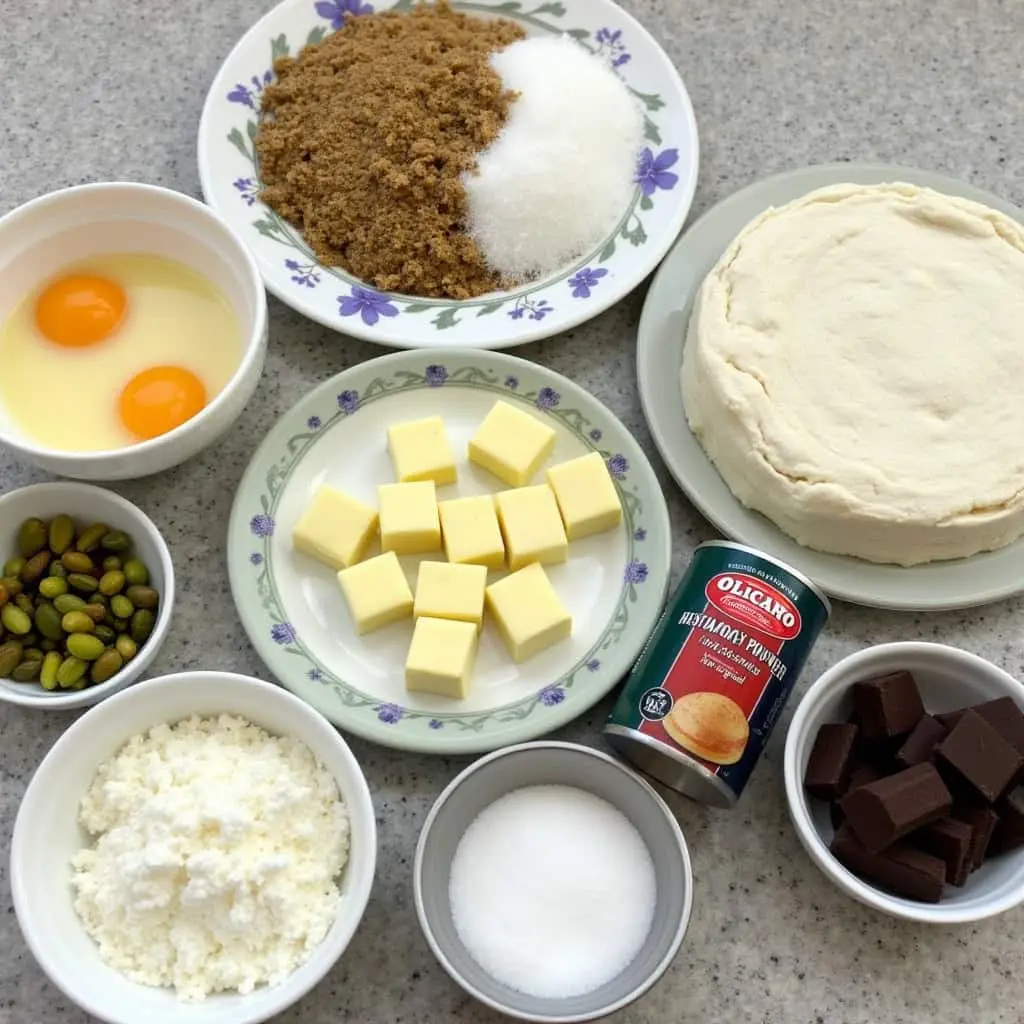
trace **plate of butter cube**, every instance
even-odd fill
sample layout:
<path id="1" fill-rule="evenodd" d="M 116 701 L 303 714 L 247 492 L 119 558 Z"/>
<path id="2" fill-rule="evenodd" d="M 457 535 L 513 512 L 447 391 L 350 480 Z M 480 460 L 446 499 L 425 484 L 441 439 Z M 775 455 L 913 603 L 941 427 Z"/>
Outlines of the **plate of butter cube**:
<path id="1" fill-rule="evenodd" d="M 671 555 L 669 518 L 662 490 L 644 453 L 628 431 L 599 401 L 568 379 L 513 355 L 454 350 L 394 353 L 356 366 L 317 387 L 279 420 L 260 445 L 238 488 L 229 526 L 228 561 L 232 591 L 242 622 L 256 649 L 278 680 L 344 730 L 390 747 L 445 754 L 480 752 L 544 735 L 589 709 L 627 674 L 656 622 L 667 592 Z"/>

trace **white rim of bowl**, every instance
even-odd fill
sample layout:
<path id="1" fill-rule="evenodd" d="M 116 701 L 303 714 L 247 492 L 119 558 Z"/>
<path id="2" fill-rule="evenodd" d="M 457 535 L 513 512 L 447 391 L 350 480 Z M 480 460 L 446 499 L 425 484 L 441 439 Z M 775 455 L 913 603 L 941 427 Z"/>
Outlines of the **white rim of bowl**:
<path id="1" fill-rule="evenodd" d="M 292 993 L 272 1014 L 279 1013 L 300 1000 L 322 981 L 348 948 L 363 918 L 372 890 L 376 872 L 377 847 L 376 819 L 368 783 L 361 766 L 345 740 L 319 712 L 284 689 L 259 678 L 238 673 L 196 670 L 153 678 L 144 685 L 146 695 L 156 688 L 168 689 L 196 676 L 212 680 L 214 684 L 228 681 L 249 686 L 293 706 L 305 717 L 311 728 L 339 744 L 342 756 L 361 784 L 354 796 L 368 823 L 369 836 L 367 873 L 369 880 L 364 892 L 351 894 L 340 906 L 357 909 L 343 935 L 344 940 L 339 955 L 322 975 L 314 976 Z M 19 805 L 12 834 L 9 861 L 10 888 L 16 917 L 25 942 L 37 963 L 54 985 L 73 1003 L 99 1019 L 109 1021 L 97 1008 L 64 986 L 49 954 L 51 943 L 44 924 L 27 919 L 19 865 L 30 858 L 31 851 L 21 849 L 27 843 L 22 830 L 22 807 L 34 788 L 49 786 L 48 776 L 60 760 L 67 744 L 81 732 L 90 728 L 90 719 L 100 715 L 111 715 L 118 704 L 123 701 L 145 699 L 143 692 L 129 689 L 90 709 L 68 728 L 55 742 L 34 772 Z M 346 804 L 350 803 L 349 795 L 343 794 Z"/>
<path id="2" fill-rule="evenodd" d="M 0 702 L 39 709 L 65 710 L 97 703 L 112 698 L 111 691 L 125 686 L 124 674 L 133 669 L 137 677 L 144 672 L 166 638 L 173 616 L 175 600 L 175 573 L 169 548 L 161 532 L 145 511 L 116 492 L 100 486 L 74 481 L 53 481 L 30 485 L 0 495 L 0 515 L 7 502 L 16 498 L 21 499 L 52 490 L 58 490 L 80 494 L 99 494 L 137 521 L 156 546 L 164 578 L 164 585 L 160 597 L 160 610 L 154 630 L 137 656 L 106 682 L 72 692 L 14 693 L 0 690 Z M 39 686 L 35 683 L 25 686 Z"/>
<path id="3" fill-rule="evenodd" d="M 453 981 L 479 1002 L 507 1016 L 540 1024 L 581 1024 L 610 1015 L 631 1004 L 643 996 L 659 981 L 678 953 L 688 927 L 693 905 L 693 880 L 692 865 L 686 841 L 675 815 L 654 788 L 640 775 L 610 755 L 588 746 L 560 741 L 534 741 L 509 746 L 483 756 L 461 771 L 445 788 L 435 801 L 422 826 L 416 848 L 413 871 L 414 899 L 421 929 L 437 961 Z M 665 819 L 674 835 L 681 858 L 686 889 L 682 913 L 670 946 L 646 979 L 624 996 L 594 1013 L 540 1016 L 521 1013 L 491 998 L 471 984 L 454 968 L 438 942 L 425 912 L 422 895 L 422 877 L 423 859 L 427 838 L 446 803 L 467 778 L 493 762 L 513 754 L 542 749 L 559 750 L 589 756 L 612 767 L 639 784 Z"/>
<path id="4" fill-rule="evenodd" d="M 996 674 L 1017 694 L 1018 704 L 1024 705 L 1024 685 L 1003 669 L 979 655 L 949 645 L 922 641 L 897 641 L 868 647 L 841 659 L 819 676 L 801 700 L 788 729 L 784 752 L 784 784 L 790 818 L 802 846 L 821 872 L 848 895 L 859 902 L 897 918 L 932 924 L 961 924 L 974 922 L 998 915 L 1024 902 L 1024 884 L 1018 885 L 1018 891 L 981 906 L 958 907 L 950 905 L 924 903 L 898 897 L 868 884 L 844 867 L 831 853 L 814 826 L 809 813 L 801 776 L 797 764 L 797 739 L 806 729 L 808 720 L 823 693 L 830 691 L 836 678 L 866 662 L 871 663 L 879 654 L 938 655 L 959 661 L 966 668 Z"/>
<path id="5" fill-rule="evenodd" d="M 76 195 L 97 192 L 123 190 L 145 195 L 158 195 L 188 207 L 206 219 L 227 237 L 244 267 L 247 283 L 257 298 L 253 329 L 244 341 L 242 357 L 233 374 L 217 395 L 201 411 L 181 425 L 158 437 L 117 448 L 86 452 L 68 451 L 38 445 L 20 436 L 4 436 L 3 443 L 33 459 L 57 456 L 74 466 L 87 462 L 119 456 L 127 453 L 152 453 L 173 442 L 208 419 L 227 401 L 229 393 L 250 368 L 260 347 L 253 339 L 262 337 L 268 329 L 268 316 L 265 287 L 254 256 L 220 214 L 209 206 L 184 193 L 159 186 L 135 182 L 113 181 L 90 183 L 52 191 L 28 201 L 0 218 L 0 231 L 17 227 L 18 221 L 36 212 L 38 208 Z"/>

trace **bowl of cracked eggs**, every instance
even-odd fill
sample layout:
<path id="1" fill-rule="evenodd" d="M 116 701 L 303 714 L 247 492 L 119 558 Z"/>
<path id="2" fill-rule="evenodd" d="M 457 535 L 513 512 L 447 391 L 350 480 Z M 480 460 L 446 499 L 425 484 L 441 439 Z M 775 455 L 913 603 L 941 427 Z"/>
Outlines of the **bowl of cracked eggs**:
<path id="1" fill-rule="evenodd" d="M 18 812 L 11 845 L 10 880 L 17 919 L 30 950 L 53 983 L 86 1012 L 109 1024 L 257 1024 L 283 1011 L 318 983 L 345 951 L 362 918 L 373 882 L 376 856 L 375 818 L 367 782 L 347 744 L 322 716 L 288 692 L 256 678 L 199 670 L 140 683 L 89 710 L 60 737 L 31 779 Z"/>

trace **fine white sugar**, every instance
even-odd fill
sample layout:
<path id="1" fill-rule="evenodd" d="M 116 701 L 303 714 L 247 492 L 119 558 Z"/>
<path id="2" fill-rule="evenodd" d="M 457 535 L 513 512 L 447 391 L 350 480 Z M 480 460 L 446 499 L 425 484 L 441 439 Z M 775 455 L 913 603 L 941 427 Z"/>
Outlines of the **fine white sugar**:
<path id="1" fill-rule="evenodd" d="M 451 866 L 449 895 L 455 929 L 470 955 L 493 978 L 527 995 L 544 998 L 567 998 L 592 992 L 624 970 L 642 948 L 653 919 L 657 884 L 651 855 L 638 831 L 619 810 L 596 796 L 570 786 L 544 785 L 519 788 L 491 804 L 472 822 L 459 843 Z"/>
<path id="2" fill-rule="evenodd" d="M 500 275 L 523 278 L 548 275 L 600 244 L 615 227 L 627 207 L 634 186 L 635 165 L 642 143 L 643 121 L 639 104 L 605 61 L 587 51 L 568 36 L 552 38 L 527 38 L 495 53 L 490 62 L 508 88 L 520 93 L 510 108 L 508 120 L 498 138 L 478 158 L 477 173 L 462 176 L 468 200 L 468 231 L 487 261 Z"/>

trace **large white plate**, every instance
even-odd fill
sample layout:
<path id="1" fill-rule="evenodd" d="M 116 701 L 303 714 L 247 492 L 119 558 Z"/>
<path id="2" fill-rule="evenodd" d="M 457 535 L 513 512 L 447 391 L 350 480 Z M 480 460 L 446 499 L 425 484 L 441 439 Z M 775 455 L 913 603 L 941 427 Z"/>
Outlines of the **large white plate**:
<path id="1" fill-rule="evenodd" d="M 671 556 L 669 521 L 664 497 L 648 460 L 626 429 L 603 405 L 568 379 L 529 362 L 507 355 L 444 350 L 431 353 L 399 353 L 368 361 L 322 384 L 281 418 L 258 449 L 237 491 L 229 528 L 228 563 L 233 595 L 242 621 L 258 653 L 281 682 L 343 728 L 384 745 L 437 753 L 478 752 L 534 738 L 567 723 L 602 698 L 630 668 L 656 622 L 667 590 Z M 333 571 L 292 550 L 290 532 L 318 485 L 327 481 L 376 506 L 376 486 L 394 480 L 385 440 L 389 423 L 442 414 L 456 453 L 464 453 L 469 437 L 498 398 L 529 408 L 557 429 L 554 463 L 596 450 L 604 454 L 623 501 L 624 517 L 620 529 L 572 543 L 567 564 L 550 567 L 548 576 L 575 619 L 572 638 L 516 667 L 493 626 L 485 623 L 470 696 L 462 702 L 404 691 L 404 663 L 412 632 L 411 619 L 360 638 L 355 632 Z M 494 492 L 501 483 L 461 460 L 459 483 L 443 489 L 446 496 Z M 402 559 L 412 584 L 418 557 Z"/>
<path id="2" fill-rule="evenodd" d="M 204 196 L 253 250 L 268 289 L 285 304 L 329 328 L 384 345 L 407 348 L 448 347 L 499 349 L 545 338 L 575 326 L 610 307 L 643 281 L 673 244 L 686 219 L 695 190 L 698 167 L 698 135 L 692 105 L 680 76 L 663 50 L 638 22 L 610 0 L 481 0 L 452 3 L 458 11 L 507 18 L 519 23 L 529 35 L 569 34 L 611 64 L 645 109 L 645 147 L 638 162 L 635 192 L 612 234 L 577 263 L 532 286 L 461 302 L 376 293 L 343 271 L 319 264 L 299 233 L 258 200 L 259 172 L 253 148 L 261 92 L 272 79 L 271 64 L 279 56 L 296 52 L 340 25 L 342 16 L 411 8 L 414 0 L 284 0 L 241 38 L 216 75 L 205 102 L 198 135 L 199 172 Z M 585 180 L 573 186 L 585 190 Z"/>
<path id="3" fill-rule="evenodd" d="M 651 284 L 639 324 L 637 362 L 639 388 L 644 412 L 655 442 L 674 478 L 700 512 L 726 536 L 771 553 L 808 575 L 833 597 L 863 605 L 910 610 L 939 610 L 974 606 L 1006 597 L 1024 589 L 1024 541 L 967 559 L 908 567 L 874 564 L 855 558 L 820 553 L 800 546 L 768 520 L 736 500 L 689 430 L 681 399 L 679 381 L 686 327 L 697 288 L 732 240 L 749 221 L 770 206 L 779 206 L 817 188 L 843 182 L 866 184 L 903 181 L 975 200 L 1024 222 L 1022 211 L 999 197 L 959 181 L 938 174 L 896 166 L 839 164 L 801 169 L 758 182 L 725 199 L 694 223 L 670 252 Z"/>

